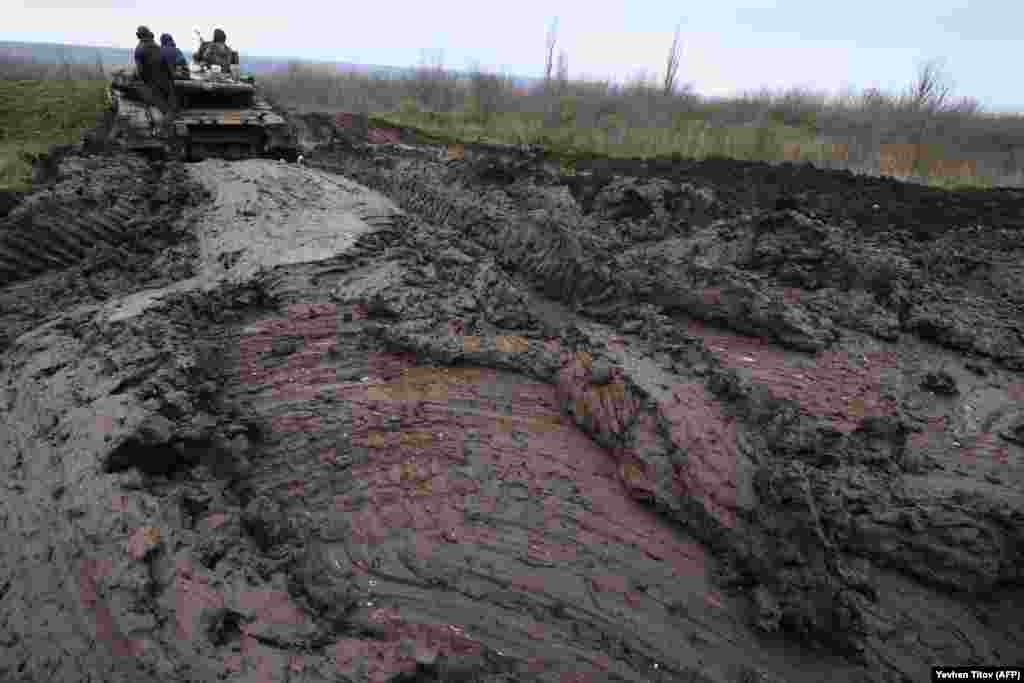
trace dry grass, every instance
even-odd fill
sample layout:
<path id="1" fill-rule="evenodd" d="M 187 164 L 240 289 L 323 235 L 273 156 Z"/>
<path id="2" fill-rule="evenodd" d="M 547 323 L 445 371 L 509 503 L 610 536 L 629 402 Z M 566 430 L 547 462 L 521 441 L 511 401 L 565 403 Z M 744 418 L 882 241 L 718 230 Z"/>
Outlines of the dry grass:
<path id="1" fill-rule="evenodd" d="M 1024 185 L 1024 115 L 985 115 L 971 100 L 945 100 L 940 107 L 925 106 L 920 98 L 869 91 L 833 98 L 799 89 L 780 92 L 764 91 L 726 99 L 701 98 L 687 91 L 665 95 L 663 85 L 646 76 L 624 85 L 591 81 L 573 81 L 526 90 L 516 88 L 508 77 L 478 71 L 465 78 L 446 77 L 437 62 L 408 78 L 374 78 L 295 63 L 287 73 L 262 79 L 279 101 L 301 110 L 346 111 L 365 113 L 458 139 L 547 145 L 566 151 L 628 157 L 680 156 L 700 159 L 715 156 L 774 162 L 808 162 L 822 167 L 885 175 L 942 186 Z"/>

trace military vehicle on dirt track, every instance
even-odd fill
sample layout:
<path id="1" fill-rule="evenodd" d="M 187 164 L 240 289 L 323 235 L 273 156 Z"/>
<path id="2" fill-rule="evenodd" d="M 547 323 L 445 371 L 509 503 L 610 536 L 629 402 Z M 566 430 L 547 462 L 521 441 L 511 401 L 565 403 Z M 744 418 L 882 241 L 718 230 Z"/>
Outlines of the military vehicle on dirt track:
<path id="1" fill-rule="evenodd" d="M 148 87 L 139 80 L 130 68 L 115 72 L 108 93 L 114 117 L 108 140 L 123 149 L 192 160 L 214 157 L 234 159 L 262 156 L 293 158 L 297 153 L 296 133 L 286 118 L 259 95 L 253 77 L 239 77 L 237 73 L 222 72 L 219 67 L 192 63 L 187 69 L 179 69 L 175 74 L 174 84 L 178 103 L 178 111 L 165 116 L 148 95 Z"/>

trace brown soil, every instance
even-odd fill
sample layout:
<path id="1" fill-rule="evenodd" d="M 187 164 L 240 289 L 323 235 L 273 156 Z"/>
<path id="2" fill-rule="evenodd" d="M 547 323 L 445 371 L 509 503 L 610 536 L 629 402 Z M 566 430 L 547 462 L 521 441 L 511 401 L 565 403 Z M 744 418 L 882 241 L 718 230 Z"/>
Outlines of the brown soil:
<path id="1" fill-rule="evenodd" d="M 886 681 L 923 681 L 934 664 L 1024 664 L 1024 197 L 1010 190 L 953 193 L 789 165 L 575 160 L 575 175 L 537 151 L 467 145 L 454 154 L 399 128 L 377 133 L 325 117 L 305 118 L 305 166 L 262 161 L 151 165 L 128 157 L 67 156 L 51 184 L 24 197 L 0 222 L 0 458 L 8 493 L 0 501 L 0 680 L 24 681 Z"/>

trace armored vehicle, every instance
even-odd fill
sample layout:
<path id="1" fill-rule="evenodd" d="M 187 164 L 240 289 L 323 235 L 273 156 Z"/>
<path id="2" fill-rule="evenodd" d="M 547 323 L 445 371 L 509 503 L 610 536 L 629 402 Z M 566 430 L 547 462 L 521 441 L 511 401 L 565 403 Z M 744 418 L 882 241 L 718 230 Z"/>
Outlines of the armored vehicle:
<path id="1" fill-rule="evenodd" d="M 239 77 L 236 69 L 225 73 L 217 66 L 193 63 L 186 69 L 178 69 L 174 81 L 177 108 L 163 114 L 147 87 L 128 68 L 115 72 L 108 92 L 114 117 L 109 139 L 123 149 L 195 160 L 211 157 L 234 159 L 262 156 L 294 158 L 297 153 L 297 142 L 294 130 L 285 117 L 274 109 L 258 92 L 253 77 Z"/>

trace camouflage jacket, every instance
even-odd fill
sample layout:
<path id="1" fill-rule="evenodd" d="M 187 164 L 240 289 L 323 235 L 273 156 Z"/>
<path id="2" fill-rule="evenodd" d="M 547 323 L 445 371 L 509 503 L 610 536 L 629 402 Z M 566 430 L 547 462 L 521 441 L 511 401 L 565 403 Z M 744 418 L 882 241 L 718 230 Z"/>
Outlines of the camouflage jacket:
<path id="1" fill-rule="evenodd" d="M 196 61 L 200 62 L 204 62 L 211 65 L 219 65 L 223 71 L 229 71 L 232 64 L 237 63 L 237 57 L 235 52 L 228 47 L 225 43 L 207 42 L 202 45 L 196 57 Z"/>

